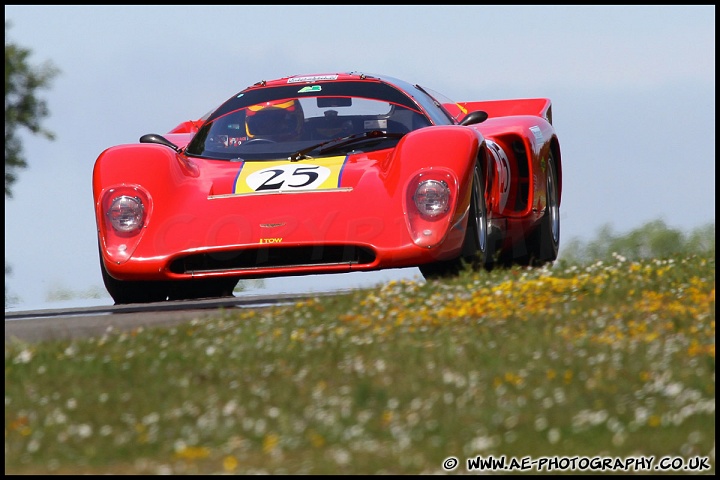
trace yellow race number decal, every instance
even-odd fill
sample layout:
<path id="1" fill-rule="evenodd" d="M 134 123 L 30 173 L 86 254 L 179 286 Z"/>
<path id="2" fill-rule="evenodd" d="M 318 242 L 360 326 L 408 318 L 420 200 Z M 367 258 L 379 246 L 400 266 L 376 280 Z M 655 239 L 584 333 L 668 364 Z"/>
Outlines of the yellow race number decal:
<path id="1" fill-rule="evenodd" d="M 298 191 L 335 189 L 339 187 L 342 170 L 346 160 L 346 156 L 336 156 L 309 160 L 300 162 L 291 162 L 287 160 L 271 161 L 245 162 L 238 174 L 234 187 L 234 194 L 267 193 Z"/>

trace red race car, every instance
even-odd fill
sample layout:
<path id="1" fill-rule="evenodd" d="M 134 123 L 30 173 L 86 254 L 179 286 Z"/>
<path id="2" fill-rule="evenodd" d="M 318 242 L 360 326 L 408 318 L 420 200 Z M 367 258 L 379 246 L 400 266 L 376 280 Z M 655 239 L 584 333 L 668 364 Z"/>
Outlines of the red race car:
<path id="1" fill-rule="evenodd" d="M 165 135 L 143 135 L 138 143 L 110 147 L 101 153 L 94 164 L 93 187 L 101 269 L 106 288 L 117 304 L 209 297 L 230 296 L 239 279 L 418 267 L 426 278 L 457 274 L 464 268 L 489 269 L 496 265 L 540 265 L 557 259 L 560 238 L 561 160 L 558 138 L 552 125 L 551 100 L 544 98 L 455 102 L 431 90 L 386 76 L 353 72 L 292 76 L 254 84 L 236 94 L 201 119 L 183 122 Z"/>

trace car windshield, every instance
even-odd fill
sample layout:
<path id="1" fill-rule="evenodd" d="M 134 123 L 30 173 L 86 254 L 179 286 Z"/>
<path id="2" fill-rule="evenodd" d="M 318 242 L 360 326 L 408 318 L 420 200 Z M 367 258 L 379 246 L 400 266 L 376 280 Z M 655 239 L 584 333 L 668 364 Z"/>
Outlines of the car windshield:
<path id="1" fill-rule="evenodd" d="M 335 154 L 393 147 L 404 134 L 432 124 L 414 101 L 399 91 L 383 83 L 337 82 L 317 85 L 299 85 L 247 90 L 230 99 L 208 116 L 206 121 L 187 146 L 186 153 L 191 156 L 228 160 L 280 159 L 294 155 L 296 159 L 306 158 L 298 152 L 307 152 L 311 155 Z M 313 148 L 337 142 L 331 149 Z M 353 141 L 342 141 L 351 136 Z"/>
<path id="2" fill-rule="evenodd" d="M 457 123 L 468 113 L 457 102 L 438 92 L 429 88 L 417 86 L 417 87 L 430 96 L 435 103 L 448 117 L 454 125 Z"/>

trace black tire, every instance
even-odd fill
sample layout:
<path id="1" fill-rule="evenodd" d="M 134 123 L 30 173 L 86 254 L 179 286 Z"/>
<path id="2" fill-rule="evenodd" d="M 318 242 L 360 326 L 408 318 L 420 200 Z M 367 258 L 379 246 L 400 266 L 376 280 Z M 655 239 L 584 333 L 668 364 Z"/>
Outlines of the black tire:
<path id="1" fill-rule="evenodd" d="M 558 186 L 557 168 L 555 164 L 554 158 L 551 152 L 548 158 L 547 165 L 546 195 L 547 201 L 545 211 L 540 224 L 530 236 L 527 242 L 527 247 L 528 257 L 523 259 L 522 263 L 532 266 L 540 266 L 556 261 L 559 251 L 560 235 L 559 195 Z"/>
<path id="2" fill-rule="evenodd" d="M 116 305 L 134 303 L 148 303 L 168 300 L 180 300 L 208 298 L 232 297 L 234 289 L 238 282 L 237 278 L 206 279 L 179 281 L 123 281 L 115 279 L 107 272 L 100 254 L 100 263 L 102 276 L 105 287 L 113 299 Z"/>
<path id="3" fill-rule="evenodd" d="M 169 300 L 185 300 L 205 298 L 213 298 L 232 297 L 234 289 L 238 282 L 238 278 L 222 278 L 220 279 L 203 279 L 169 282 Z"/>
<path id="4" fill-rule="evenodd" d="M 470 263 L 474 271 L 487 270 L 491 270 L 494 264 L 494 252 L 495 254 L 494 242 L 490 232 L 488 221 L 487 205 L 485 193 L 485 179 L 481 164 L 478 162 L 475 167 L 472 196 L 470 210 L 470 216 L 468 220 L 468 226 L 463 246 L 463 250 L 464 260 Z"/>
<path id="5" fill-rule="evenodd" d="M 167 282 L 157 281 L 123 281 L 114 279 L 107 271 L 100 253 L 100 264 L 103 281 L 107 291 L 113 299 L 116 305 L 134 303 L 146 303 L 163 301 L 167 299 L 168 295 L 168 287 Z"/>
<path id="6" fill-rule="evenodd" d="M 485 194 L 485 179 L 480 162 L 476 162 L 474 172 L 468 221 L 462 249 L 461 256 L 455 259 L 430 263 L 419 266 L 420 271 L 426 280 L 451 276 L 457 276 L 466 266 L 474 271 L 491 270 L 493 266 L 493 260 L 494 250 L 488 228 L 487 208 Z"/>

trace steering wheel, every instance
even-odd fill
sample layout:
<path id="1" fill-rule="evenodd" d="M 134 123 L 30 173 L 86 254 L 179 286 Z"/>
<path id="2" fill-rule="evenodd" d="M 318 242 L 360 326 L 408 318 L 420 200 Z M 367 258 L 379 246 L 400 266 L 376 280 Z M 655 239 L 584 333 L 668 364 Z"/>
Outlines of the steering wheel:
<path id="1" fill-rule="evenodd" d="M 258 143 L 278 143 L 274 140 L 263 138 L 253 138 L 242 143 L 244 144 L 248 144 L 253 142 Z"/>

